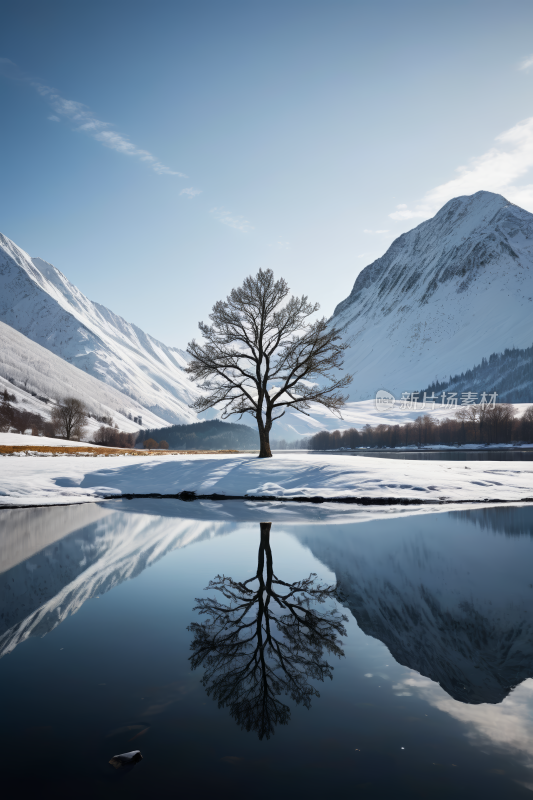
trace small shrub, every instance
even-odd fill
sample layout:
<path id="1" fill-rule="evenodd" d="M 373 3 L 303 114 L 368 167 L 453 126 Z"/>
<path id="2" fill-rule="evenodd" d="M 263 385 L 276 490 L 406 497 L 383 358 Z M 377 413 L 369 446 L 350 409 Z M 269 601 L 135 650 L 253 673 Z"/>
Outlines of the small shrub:
<path id="1" fill-rule="evenodd" d="M 128 433 L 120 431 L 113 427 L 101 426 L 96 433 L 94 439 L 94 443 L 110 447 L 129 448 L 134 447 L 136 435 L 133 433 Z"/>
<path id="2" fill-rule="evenodd" d="M 43 427 L 43 435 L 48 438 L 55 438 L 56 434 L 56 427 L 52 421 L 45 421 Z"/>

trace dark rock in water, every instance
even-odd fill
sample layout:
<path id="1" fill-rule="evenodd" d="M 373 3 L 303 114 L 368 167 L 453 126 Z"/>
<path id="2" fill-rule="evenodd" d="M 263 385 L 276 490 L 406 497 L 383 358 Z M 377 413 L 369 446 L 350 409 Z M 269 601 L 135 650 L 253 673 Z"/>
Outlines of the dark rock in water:
<path id="1" fill-rule="evenodd" d="M 126 766 L 134 765 L 135 764 L 142 760 L 142 756 L 139 750 L 135 750 L 123 754 L 115 755 L 109 762 L 113 767 L 117 769 Z"/>

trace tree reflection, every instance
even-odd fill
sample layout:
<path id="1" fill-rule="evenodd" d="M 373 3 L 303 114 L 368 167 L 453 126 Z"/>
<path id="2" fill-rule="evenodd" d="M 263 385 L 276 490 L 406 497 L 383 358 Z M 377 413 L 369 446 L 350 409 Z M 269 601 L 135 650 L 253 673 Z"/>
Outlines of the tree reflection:
<path id="1" fill-rule="evenodd" d="M 197 598 L 195 610 L 209 618 L 205 621 L 192 623 L 188 628 L 194 635 L 190 660 L 192 668 L 204 667 L 205 671 L 202 681 L 208 695 L 217 700 L 219 708 L 228 706 L 233 717 L 246 731 L 256 730 L 260 739 L 269 738 L 277 725 L 288 724 L 291 709 L 279 698 L 283 693 L 310 709 L 312 696 L 319 697 L 319 692 L 308 680 L 332 678 L 333 667 L 323 658 L 325 651 L 338 657 L 344 656 L 339 635 L 347 635 L 344 624 L 348 619 L 334 607 L 320 609 L 316 606 L 337 599 L 337 587 L 321 584 L 314 573 L 304 580 L 288 583 L 279 579 L 274 573 L 270 536 L 271 523 L 261 523 L 260 542 L 256 575 L 243 582 L 237 582 L 230 577 L 218 575 L 206 588 L 217 590 L 223 597 Z"/>

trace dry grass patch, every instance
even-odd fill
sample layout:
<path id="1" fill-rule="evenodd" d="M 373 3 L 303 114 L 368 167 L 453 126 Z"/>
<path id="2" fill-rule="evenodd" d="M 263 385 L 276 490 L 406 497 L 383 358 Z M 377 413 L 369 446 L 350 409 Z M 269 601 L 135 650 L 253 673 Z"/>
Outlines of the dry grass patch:
<path id="1" fill-rule="evenodd" d="M 235 454 L 248 451 L 230 450 L 160 450 L 155 449 L 149 450 L 129 449 L 98 446 L 64 446 L 16 445 L 0 445 L 0 455 L 10 455 L 23 452 L 28 453 L 40 453 L 53 455 L 99 456 L 125 456 L 174 455 L 217 454 Z"/>

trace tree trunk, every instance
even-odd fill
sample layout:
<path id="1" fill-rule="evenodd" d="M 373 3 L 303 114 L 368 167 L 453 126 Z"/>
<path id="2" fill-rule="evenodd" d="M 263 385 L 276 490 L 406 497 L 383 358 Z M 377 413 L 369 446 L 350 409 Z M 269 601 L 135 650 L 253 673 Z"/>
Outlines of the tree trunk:
<path id="1" fill-rule="evenodd" d="M 270 448 L 269 437 L 269 430 L 266 428 L 260 415 L 259 414 L 257 418 L 260 442 L 260 449 L 259 458 L 267 458 L 272 457 L 272 453 Z"/>

